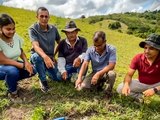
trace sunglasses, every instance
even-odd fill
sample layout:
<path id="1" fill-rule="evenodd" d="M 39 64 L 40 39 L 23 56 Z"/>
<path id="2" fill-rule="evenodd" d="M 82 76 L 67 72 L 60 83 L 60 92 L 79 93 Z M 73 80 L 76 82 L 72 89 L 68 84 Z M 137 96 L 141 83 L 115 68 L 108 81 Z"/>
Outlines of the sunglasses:
<path id="1" fill-rule="evenodd" d="M 40 18 L 49 18 L 49 16 L 45 15 L 40 15 Z"/>

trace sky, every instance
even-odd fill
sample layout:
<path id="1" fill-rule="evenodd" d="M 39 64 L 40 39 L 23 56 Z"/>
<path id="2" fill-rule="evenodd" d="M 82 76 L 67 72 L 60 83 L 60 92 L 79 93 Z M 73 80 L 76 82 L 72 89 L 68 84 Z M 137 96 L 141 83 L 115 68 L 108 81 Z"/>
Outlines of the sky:
<path id="1" fill-rule="evenodd" d="M 85 14 L 86 17 L 90 16 L 99 15 L 105 15 L 115 13 L 134 12 L 143 12 L 147 10 L 153 11 L 156 10 L 160 10 L 160 0 L 0 0 L 0 4 L 5 6 L 9 6 L 17 8 L 22 8 L 32 10 L 36 10 L 38 7 L 43 6 L 47 8 L 49 10 L 50 14 L 57 16 L 68 18 L 78 18 Z"/>

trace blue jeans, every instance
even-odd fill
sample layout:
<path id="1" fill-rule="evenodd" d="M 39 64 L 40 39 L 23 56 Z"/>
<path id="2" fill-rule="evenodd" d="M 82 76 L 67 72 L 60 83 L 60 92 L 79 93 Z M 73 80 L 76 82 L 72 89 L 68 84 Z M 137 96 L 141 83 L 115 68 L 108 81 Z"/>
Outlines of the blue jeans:
<path id="1" fill-rule="evenodd" d="M 41 81 L 46 81 L 46 77 L 48 74 L 49 78 L 51 78 L 53 80 L 58 80 L 57 77 L 57 73 L 58 69 L 57 71 L 57 66 L 56 64 L 54 68 L 49 68 L 49 70 L 46 66 L 42 57 L 36 53 L 33 53 L 31 56 L 31 63 L 35 65 L 33 66 L 35 66 L 38 73 L 38 76 Z"/>
<path id="2" fill-rule="evenodd" d="M 0 65 L 0 80 L 5 80 L 8 87 L 9 92 L 13 92 L 17 90 L 17 82 L 20 80 L 31 77 L 30 75 L 29 77 L 29 74 L 27 70 L 21 69 L 14 66 L 4 65 Z M 36 72 L 35 67 L 33 70 L 34 74 L 32 74 L 32 76 L 36 74 Z"/>
<path id="3" fill-rule="evenodd" d="M 65 68 L 67 72 L 68 77 L 67 80 L 70 80 L 72 76 L 73 73 L 79 73 L 80 67 L 73 67 L 73 65 L 66 65 Z M 58 72 L 57 75 L 58 80 L 62 80 L 62 77 L 60 72 Z"/>

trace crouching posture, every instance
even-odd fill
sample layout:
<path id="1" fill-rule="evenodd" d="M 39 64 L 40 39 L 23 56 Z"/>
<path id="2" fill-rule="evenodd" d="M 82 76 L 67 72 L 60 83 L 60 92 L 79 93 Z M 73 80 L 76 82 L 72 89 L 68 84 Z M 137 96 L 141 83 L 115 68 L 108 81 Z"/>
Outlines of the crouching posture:
<path id="1" fill-rule="evenodd" d="M 66 36 L 66 38 L 62 40 L 59 44 L 58 64 L 58 69 L 59 71 L 57 77 L 58 75 L 58 79 L 66 81 L 67 80 L 69 81 L 70 79 L 73 83 L 76 79 L 74 78 L 77 78 L 77 75 L 81 66 L 81 64 L 83 61 L 84 56 L 87 49 L 87 41 L 84 37 L 78 36 L 78 33 L 80 30 L 76 25 L 74 21 L 70 21 L 66 24 L 65 29 L 62 30 L 62 32 L 64 32 Z"/>
<path id="2" fill-rule="evenodd" d="M 130 96 L 134 98 L 135 98 L 136 101 L 141 103 L 144 102 L 143 97 L 144 96 L 151 96 L 155 94 L 160 94 L 160 35 L 156 34 L 152 34 L 144 41 L 140 42 L 139 46 L 142 48 L 144 48 L 144 53 L 137 54 L 133 59 L 131 62 L 130 67 L 127 73 L 123 83 L 120 84 L 117 89 L 117 92 L 126 96 Z M 138 71 L 138 80 L 132 80 L 132 78 L 136 70 Z"/>
<path id="3" fill-rule="evenodd" d="M 113 70 L 115 66 L 116 62 L 116 50 L 114 46 L 107 44 L 106 43 L 106 36 L 104 32 L 102 31 L 96 31 L 93 37 L 93 43 L 94 45 L 89 48 L 88 49 L 85 56 L 84 61 L 80 70 L 80 72 L 76 81 L 75 86 L 77 89 L 90 88 L 102 89 L 103 85 L 107 83 L 109 85 L 105 89 L 107 99 L 109 97 L 111 97 L 112 89 L 115 81 L 116 75 L 114 71 Z M 91 61 L 92 69 L 92 73 L 87 76 L 83 79 L 83 76 L 86 71 L 90 61 Z"/>
<path id="4" fill-rule="evenodd" d="M 20 80 L 33 76 L 36 72 L 32 65 L 28 62 L 25 54 L 22 48 L 22 39 L 16 34 L 15 33 L 15 23 L 14 21 L 9 15 L 5 14 L 1 14 L 0 17 L 0 80 L 5 80 L 8 87 L 8 92 L 9 90 L 11 100 L 13 100 L 13 102 L 18 101 L 20 101 L 20 99 L 17 92 L 17 82 Z M 23 61 L 18 61 L 19 56 Z"/>

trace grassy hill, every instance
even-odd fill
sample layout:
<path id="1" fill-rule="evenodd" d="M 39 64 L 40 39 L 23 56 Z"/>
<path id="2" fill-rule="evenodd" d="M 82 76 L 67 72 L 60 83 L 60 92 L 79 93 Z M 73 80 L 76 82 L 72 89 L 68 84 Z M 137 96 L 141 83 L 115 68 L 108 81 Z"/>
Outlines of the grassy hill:
<path id="1" fill-rule="evenodd" d="M 5 94 L 6 92 L 6 88 L 3 81 L 0 81 L 0 119 L 9 120 L 7 119 L 16 120 L 50 120 L 57 117 L 63 116 L 67 116 L 71 118 L 71 120 L 125 120 L 158 120 L 160 117 L 160 112 L 159 97 L 155 96 L 150 98 L 146 98 L 145 104 L 140 105 L 135 103 L 134 104 L 132 99 L 119 96 L 116 92 L 117 85 L 122 81 L 128 68 L 131 59 L 135 54 L 139 52 L 143 52 L 143 49 L 140 49 L 138 45 L 142 38 L 136 37 L 132 35 L 127 34 L 128 25 L 121 22 L 121 28 L 120 28 L 122 32 L 118 32 L 118 30 L 111 30 L 107 28 L 109 24 L 115 21 L 115 19 L 104 19 L 94 23 L 90 24 L 91 18 L 87 18 L 81 19 L 75 19 L 77 25 L 81 30 L 78 35 L 84 36 L 88 41 L 89 46 L 92 45 L 92 37 L 95 31 L 100 30 L 105 31 L 107 35 L 107 42 L 117 47 L 117 55 L 118 59 L 117 64 L 115 70 L 117 73 L 117 77 L 116 82 L 114 88 L 114 95 L 111 102 L 108 106 L 105 106 L 106 101 L 101 98 L 103 93 L 97 93 L 86 91 L 82 91 L 78 92 L 74 89 L 74 85 L 71 83 L 65 82 L 67 83 L 61 82 L 49 81 L 50 88 L 52 86 L 52 91 L 46 94 L 41 93 L 40 88 L 37 77 L 34 77 L 30 80 L 25 80 L 21 81 L 19 86 L 23 88 L 21 93 L 25 100 L 24 104 L 12 104 L 8 99 Z M 31 45 L 28 35 L 28 27 L 36 21 L 36 15 L 34 11 L 30 11 L 26 10 L 13 8 L 9 7 L 0 6 L 0 13 L 6 13 L 12 16 L 16 22 L 16 30 L 19 35 L 24 39 L 24 49 L 27 54 L 28 59 L 29 58 Z M 51 16 L 50 23 L 56 25 L 63 39 L 66 36 L 60 31 L 65 27 L 66 22 L 71 19 L 60 18 L 62 17 Z"/>

